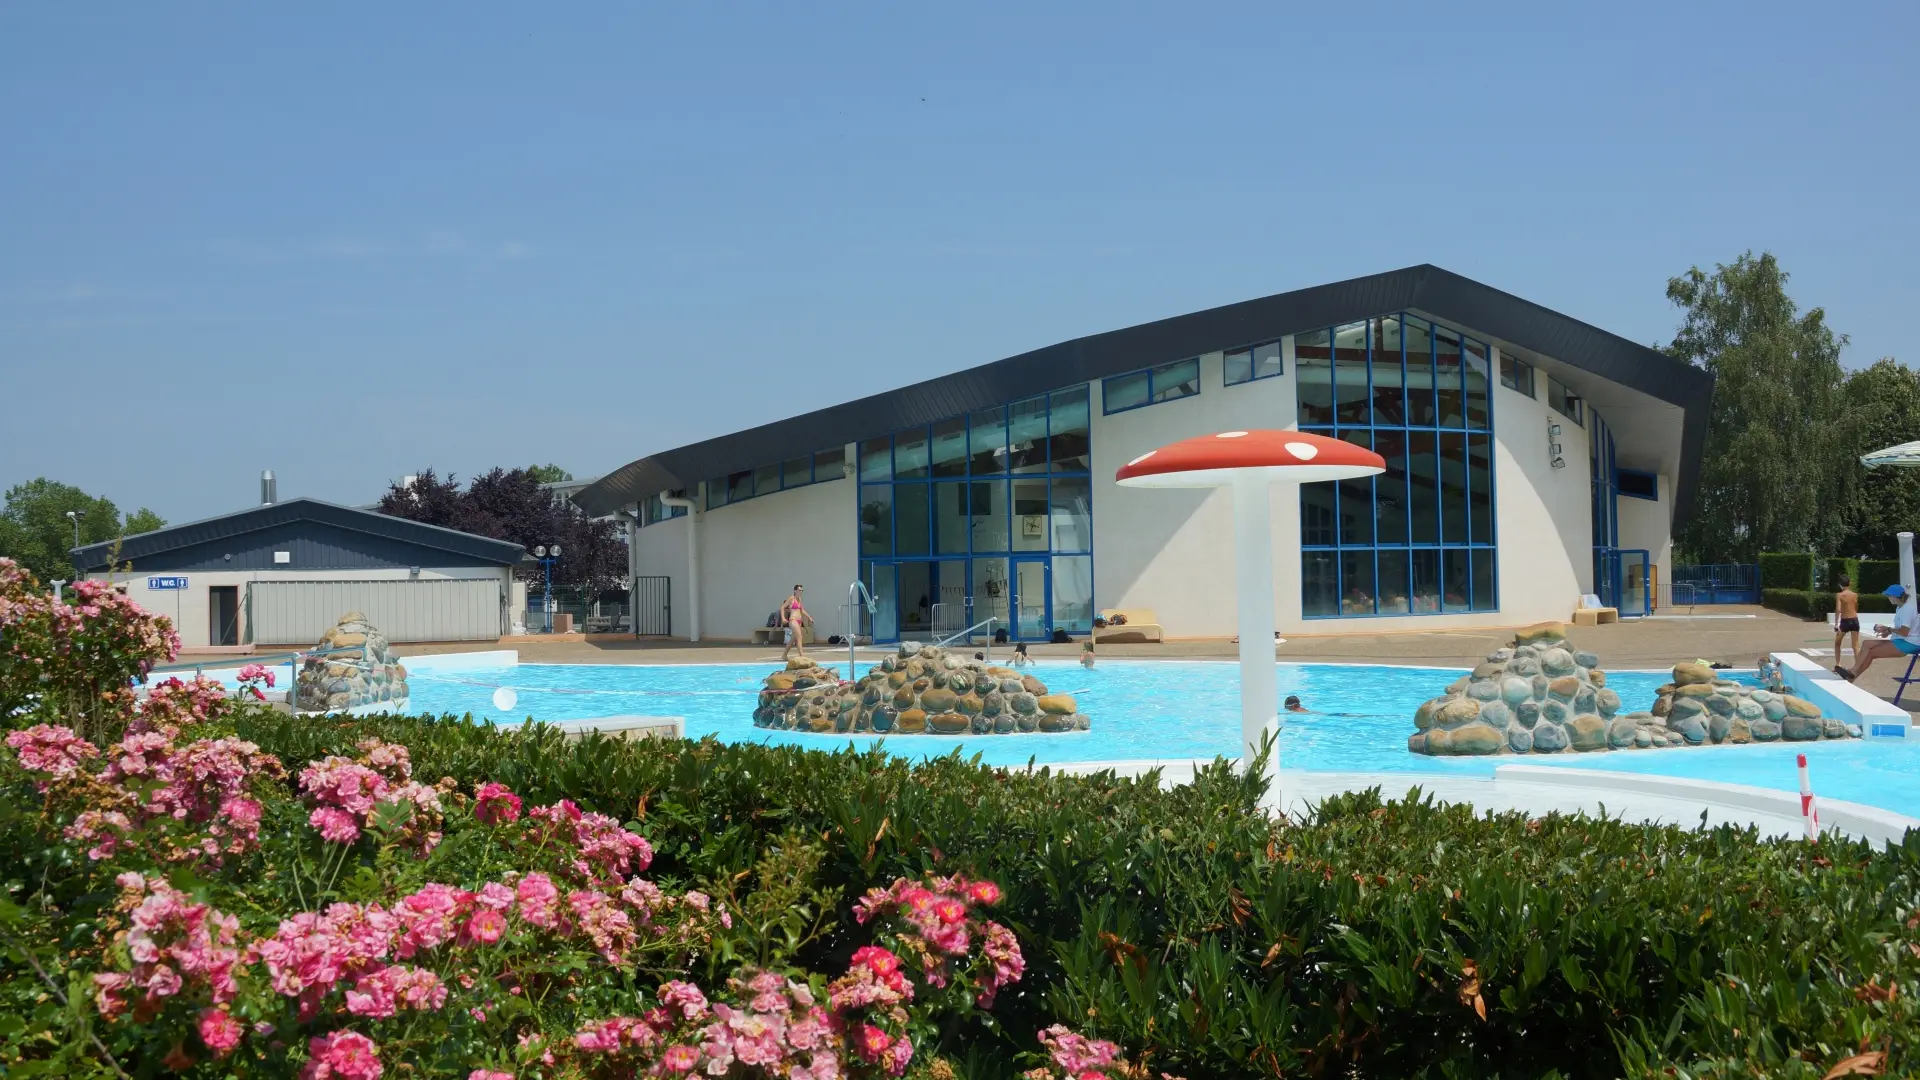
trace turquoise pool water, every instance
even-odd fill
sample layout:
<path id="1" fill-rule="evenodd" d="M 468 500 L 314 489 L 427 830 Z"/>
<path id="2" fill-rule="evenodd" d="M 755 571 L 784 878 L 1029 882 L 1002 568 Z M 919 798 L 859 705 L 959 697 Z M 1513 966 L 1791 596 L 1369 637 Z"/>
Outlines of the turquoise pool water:
<path id="1" fill-rule="evenodd" d="M 1495 765 L 1520 763 L 1621 770 L 1797 791 L 1795 753 L 1807 752 L 1816 793 L 1920 816 L 1920 739 L 1629 752 L 1546 757 L 1428 758 L 1405 750 L 1415 708 L 1464 672 L 1460 669 L 1300 664 L 1280 664 L 1279 695 L 1299 695 L 1313 714 L 1289 716 L 1281 737 L 1281 767 L 1291 769 L 1404 773 L 1413 784 L 1420 775 L 1490 776 Z M 1034 671 L 1053 690 L 1073 693 L 1094 724 L 1090 732 L 1052 735 L 895 737 L 886 741 L 889 751 L 915 758 L 959 750 L 994 765 L 1147 759 L 1182 760 L 1237 754 L 1239 714 L 1237 664 L 1200 661 L 1102 662 L 1096 669 L 1042 662 Z M 873 745 L 879 737 L 805 734 L 756 729 L 749 718 L 766 665 L 530 665 L 411 675 L 412 708 L 423 713 L 467 713 L 502 724 L 634 714 L 683 716 L 689 736 L 831 748 Z M 1608 672 L 1608 685 L 1619 692 L 1628 711 L 1649 708 L 1666 673 Z M 499 687 L 510 687 L 518 697 L 513 710 L 497 710 L 490 699 Z"/>

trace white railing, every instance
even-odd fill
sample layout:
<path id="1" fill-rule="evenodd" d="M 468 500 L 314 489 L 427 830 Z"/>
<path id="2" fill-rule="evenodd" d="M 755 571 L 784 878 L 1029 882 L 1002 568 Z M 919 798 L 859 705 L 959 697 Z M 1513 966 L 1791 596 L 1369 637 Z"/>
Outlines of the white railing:
<path id="1" fill-rule="evenodd" d="M 992 626 L 998 621 L 998 616 L 991 616 L 971 626 L 933 642 L 934 647 L 944 647 L 956 640 L 969 637 L 975 632 L 985 628 L 987 632 L 987 639 L 985 647 L 985 655 L 987 662 L 991 663 L 991 650 L 993 642 Z"/>

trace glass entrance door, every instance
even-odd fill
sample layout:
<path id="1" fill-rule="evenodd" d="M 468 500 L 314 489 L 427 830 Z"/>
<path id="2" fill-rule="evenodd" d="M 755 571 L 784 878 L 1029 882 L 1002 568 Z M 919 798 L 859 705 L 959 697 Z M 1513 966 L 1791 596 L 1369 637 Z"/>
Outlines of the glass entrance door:
<path id="1" fill-rule="evenodd" d="M 1011 622 L 1011 587 L 1009 561 L 1006 557 L 976 557 L 972 561 L 972 578 L 971 611 L 968 626 L 976 625 L 990 618 L 995 620 L 990 627 L 985 627 L 969 641 L 1001 632 L 1013 637 L 1014 632 Z"/>
<path id="2" fill-rule="evenodd" d="M 1017 640 L 1045 640 L 1052 626 L 1050 567 L 1048 558 L 1017 558 L 1012 559 L 1012 624 L 1009 634 Z"/>
<path id="3" fill-rule="evenodd" d="M 1650 552 L 1642 549 L 1621 549 L 1616 552 L 1618 609 L 1622 617 L 1646 616 L 1651 613 Z"/>

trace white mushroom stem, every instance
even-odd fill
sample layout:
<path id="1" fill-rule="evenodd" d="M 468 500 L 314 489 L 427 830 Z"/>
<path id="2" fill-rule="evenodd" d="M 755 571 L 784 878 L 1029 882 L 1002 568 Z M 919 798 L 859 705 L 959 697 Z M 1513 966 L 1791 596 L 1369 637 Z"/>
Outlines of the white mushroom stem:
<path id="1" fill-rule="evenodd" d="M 1237 598 L 1243 747 L 1243 764 L 1249 767 L 1269 732 L 1277 733 L 1277 677 L 1275 655 L 1274 569 L 1271 518 L 1271 479 L 1264 470 L 1249 470 L 1236 475 L 1231 488 L 1234 506 L 1238 594 Z M 1270 779 L 1278 766 L 1277 742 L 1267 772 Z"/>

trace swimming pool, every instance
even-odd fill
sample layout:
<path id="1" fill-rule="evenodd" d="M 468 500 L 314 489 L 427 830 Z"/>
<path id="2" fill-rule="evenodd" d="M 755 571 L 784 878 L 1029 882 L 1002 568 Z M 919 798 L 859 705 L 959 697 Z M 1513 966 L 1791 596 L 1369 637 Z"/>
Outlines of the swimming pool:
<path id="1" fill-rule="evenodd" d="M 1461 669 L 1315 664 L 1279 664 L 1279 694 L 1300 696 L 1312 714 L 1289 716 L 1281 737 L 1281 765 L 1286 769 L 1404 773 L 1413 784 L 1420 774 L 1489 778 L 1497 765 L 1522 763 L 1627 771 L 1797 791 L 1796 753 L 1807 753 L 1817 794 L 1920 815 L 1920 739 L 1880 740 L 1570 755 L 1434 758 L 1411 754 L 1404 748 L 1416 707 L 1465 672 Z M 1227 661 L 1107 661 L 1089 671 L 1071 663 L 1040 663 L 1034 671 L 1053 691 L 1073 693 L 1094 727 L 1084 733 L 981 736 L 910 736 L 887 739 L 888 751 L 918 759 L 959 750 L 993 765 L 1133 760 L 1185 760 L 1237 755 L 1239 729 L 1238 667 Z M 879 736 L 819 735 L 754 728 L 750 716 L 761 680 L 771 665 L 526 665 L 410 674 L 411 707 L 415 712 L 467 714 L 508 725 L 534 719 L 553 722 L 627 714 L 683 716 L 688 736 L 830 748 L 873 745 Z M 1627 711 L 1650 708 L 1666 672 L 1607 672 Z M 511 687 L 518 699 L 513 710 L 496 710 L 491 699 L 499 687 Z"/>

